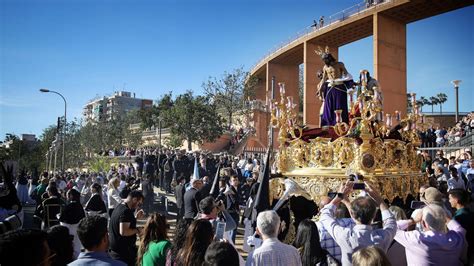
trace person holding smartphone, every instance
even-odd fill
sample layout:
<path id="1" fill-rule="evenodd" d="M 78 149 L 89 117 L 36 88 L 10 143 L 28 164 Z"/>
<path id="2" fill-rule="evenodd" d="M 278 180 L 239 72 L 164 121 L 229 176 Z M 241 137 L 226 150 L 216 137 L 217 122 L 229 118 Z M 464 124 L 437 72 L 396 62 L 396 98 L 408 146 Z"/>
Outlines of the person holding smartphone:
<path id="1" fill-rule="evenodd" d="M 330 234 L 341 248 L 343 265 L 350 265 L 352 261 L 352 254 L 355 250 L 360 248 L 374 245 L 380 248 L 386 252 L 396 234 L 397 228 L 396 220 L 392 215 L 379 192 L 367 182 L 365 182 L 365 190 L 369 196 L 359 197 L 350 203 L 350 214 L 356 225 L 351 228 L 345 228 L 339 225 L 335 220 L 334 213 L 337 207 L 343 200 L 347 200 L 349 195 L 353 190 L 354 182 L 349 180 L 340 188 L 336 197 L 321 210 L 320 222 Z M 383 229 L 373 229 L 371 225 L 375 216 L 378 205 L 382 213 Z"/>
<path id="2" fill-rule="evenodd" d="M 229 213 L 226 209 L 222 201 L 217 201 L 216 203 L 212 196 L 208 196 L 200 201 L 199 206 L 201 211 L 200 218 L 202 219 L 209 220 L 213 226 L 215 230 L 217 236 L 217 229 L 223 230 L 219 228 L 219 224 L 222 228 L 222 224 L 224 224 L 224 229 L 222 237 L 230 241 L 230 237 L 228 237 L 227 233 L 237 228 L 236 222 Z M 221 219 L 218 214 L 221 212 L 225 219 Z M 221 239 L 215 238 L 219 240 Z"/>

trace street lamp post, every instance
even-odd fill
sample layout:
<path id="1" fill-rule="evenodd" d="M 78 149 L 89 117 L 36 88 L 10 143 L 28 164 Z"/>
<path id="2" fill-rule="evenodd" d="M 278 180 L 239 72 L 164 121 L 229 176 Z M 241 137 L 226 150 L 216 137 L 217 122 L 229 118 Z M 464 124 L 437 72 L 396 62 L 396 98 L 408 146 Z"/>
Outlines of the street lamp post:
<path id="1" fill-rule="evenodd" d="M 459 114 L 459 102 L 458 93 L 459 85 L 461 82 L 461 80 L 454 80 L 450 82 L 454 85 L 455 93 L 456 104 L 455 108 L 456 113 L 455 114 L 455 119 L 456 123 L 458 122 Z"/>
<path id="2" fill-rule="evenodd" d="M 65 171 L 64 167 L 65 149 L 66 128 L 67 122 L 66 113 L 67 115 L 67 104 L 66 100 L 63 95 L 58 92 L 43 88 L 39 90 L 41 91 L 39 92 L 50 93 L 54 93 L 58 95 L 63 99 L 64 103 L 64 122 L 63 129 L 62 148 L 62 157 L 61 168 L 63 172 Z"/>
<path id="3" fill-rule="evenodd" d="M 57 137 L 55 141 L 53 141 L 54 157 L 53 175 L 56 171 L 57 159 L 57 153 L 58 149 L 57 142 Z"/>

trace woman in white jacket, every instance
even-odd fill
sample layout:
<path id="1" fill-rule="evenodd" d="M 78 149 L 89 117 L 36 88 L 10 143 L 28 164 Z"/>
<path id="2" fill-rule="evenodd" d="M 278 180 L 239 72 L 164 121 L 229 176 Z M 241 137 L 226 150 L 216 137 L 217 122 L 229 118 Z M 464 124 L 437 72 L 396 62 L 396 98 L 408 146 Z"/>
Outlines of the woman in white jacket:
<path id="1" fill-rule="evenodd" d="M 108 204 L 108 209 L 109 217 L 111 217 L 113 211 L 116 206 L 121 203 L 122 200 L 120 196 L 119 197 L 119 192 L 118 188 L 120 183 L 120 179 L 116 177 L 114 177 L 109 181 L 108 186 L 107 194 Z"/>

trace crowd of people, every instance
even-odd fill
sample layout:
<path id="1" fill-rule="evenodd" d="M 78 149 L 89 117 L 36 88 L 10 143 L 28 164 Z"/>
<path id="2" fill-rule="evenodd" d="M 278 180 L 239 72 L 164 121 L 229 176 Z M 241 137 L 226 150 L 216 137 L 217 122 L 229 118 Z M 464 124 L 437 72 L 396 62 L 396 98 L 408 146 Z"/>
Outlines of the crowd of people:
<path id="1" fill-rule="evenodd" d="M 16 214 L 21 217 L 21 206 L 28 204 L 36 206 L 35 217 L 38 227 L 48 232 L 53 228 L 65 228 L 72 237 L 73 248 L 72 259 L 81 258 L 80 251 L 86 247 L 80 236 L 81 221 L 97 216 L 109 220 L 109 253 L 111 257 L 121 260 L 130 265 L 135 264 L 138 254 L 145 260 L 150 257 L 134 250 L 136 236 L 141 235 L 136 224 L 136 219 L 146 215 L 162 228 L 166 222 L 160 221 L 166 216 L 157 216 L 153 203 L 155 195 L 153 191 L 155 185 L 176 196 L 178 220 L 192 219 L 200 216 L 209 221 L 216 219 L 212 204 L 219 202 L 219 210 L 227 220 L 226 230 L 231 239 L 235 239 L 236 230 L 242 205 L 244 205 L 260 166 L 259 156 L 255 154 L 250 158 L 235 158 L 225 155 L 187 154 L 183 151 L 164 150 L 160 153 L 156 150 L 145 152 L 143 156 L 137 156 L 134 162 L 112 166 L 109 172 L 91 173 L 56 173 L 52 175 L 45 172 L 39 179 L 22 172 L 16 181 L 12 177 L 3 184 L 11 184 L 9 195 L 15 198 L 9 206 L 2 206 L 2 210 L 9 210 L 1 215 L 2 221 L 10 215 Z M 154 231 L 158 226 L 148 221 L 144 228 L 149 224 Z M 196 161 L 199 161 L 197 173 L 193 173 Z M 207 199 L 208 208 L 198 199 Z M 213 183 L 218 170 L 221 177 Z M 53 262 L 59 260 L 60 256 L 54 256 L 58 259 L 50 258 Z M 211 193 L 217 200 L 210 200 Z M 140 212 L 131 212 L 139 207 Z M 151 237 L 156 237 L 156 233 L 151 232 Z M 167 245 L 163 250 L 171 250 Z M 122 236 L 128 237 L 128 243 Z M 210 187 L 215 182 L 215 188 Z M 148 249 L 148 243 L 143 248 Z M 126 227 L 122 226 L 126 220 Z"/>
<path id="2" fill-rule="evenodd" d="M 435 128 L 431 126 L 425 130 L 419 131 L 419 135 L 422 141 L 424 147 L 442 147 L 447 145 L 452 144 L 458 141 L 463 137 L 474 132 L 474 111 L 465 116 L 458 122 L 453 126 L 448 128 L 439 126 Z"/>
<path id="3" fill-rule="evenodd" d="M 279 210 L 252 213 L 251 203 L 256 201 L 262 164 L 260 156 L 254 153 L 251 157 L 189 153 L 179 150 L 155 150 L 138 157 L 132 162 L 115 166 L 105 173 L 70 173 L 49 175 L 45 172 L 36 182 L 24 173 L 15 181 L 6 169 L 1 170 L 6 189 L 1 195 L 2 220 L 12 215 L 11 209 L 19 213 L 24 203 L 35 203 L 39 229 L 16 229 L 0 235 L 0 265 L 86 265 L 90 264 L 107 265 L 412 265 L 472 265 L 474 250 L 474 215 L 470 207 L 474 194 L 474 162 L 470 151 L 466 151 L 458 158 L 445 158 L 441 149 L 434 160 L 425 152 L 422 169 L 429 178 L 429 183 L 420 187 L 419 195 L 406 200 L 397 199 L 390 203 L 383 200 L 376 185 L 365 182 L 364 190 L 353 189 L 354 182 L 361 182 L 362 178 L 346 182 L 336 194 L 321 199 L 314 213 L 290 225 Z M 176 197 L 176 225 L 172 239 L 168 233 L 170 216 L 165 212 L 156 212 L 154 186 Z M 244 240 L 248 257 L 242 257 L 235 245 L 237 228 L 242 225 L 255 229 L 256 233 Z M 291 226 L 295 227 L 295 239 L 285 245 L 282 233 Z"/>
<path id="4" fill-rule="evenodd" d="M 337 192 L 321 198 L 317 207 L 315 203 L 285 204 L 280 208 L 255 213 L 253 205 L 257 200 L 260 177 L 263 165 L 259 154 L 232 156 L 226 154 L 188 153 L 182 150 L 144 148 L 136 150 L 126 149 L 109 152 L 110 156 L 123 155 L 130 158 L 128 162 L 112 166 L 108 172 L 90 172 L 44 173 L 39 177 L 22 172 L 15 179 L 11 168 L 1 165 L 0 202 L 0 265 L 262 265 L 474 265 L 474 216 L 472 204 L 474 197 L 474 160 L 470 149 L 466 149 L 458 156 L 445 157 L 442 149 L 438 150 L 434 158 L 427 152 L 422 152 L 423 162 L 420 169 L 428 179 L 428 184 L 421 184 L 418 194 L 389 202 L 383 198 L 377 185 L 364 181 L 362 175 L 357 174 L 343 184 Z M 423 141 L 442 146 L 471 133 L 474 125 L 474 113 L 470 113 L 450 129 L 438 128 L 419 132 Z M 155 187 L 160 188 L 166 196 L 174 196 L 176 203 L 176 226 L 171 238 L 167 200 L 160 201 L 166 211 L 159 212 L 155 203 Z M 35 228 L 20 228 L 23 217 L 23 207 L 28 204 L 35 207 Z M 245 228 L 243 249 L 249 254 L 244 258 L 235 245 L 239 226 Z M 289 204 L 295 213 L 294 222 L 289 218 Z M 245 132 L 238 131 L 234 141 L 239 142 Z M 305 216 L 296 216 L 297 208 L 304 209 Z M 294 228 L 294 238 L 288 237 L 290 226 Z"/>

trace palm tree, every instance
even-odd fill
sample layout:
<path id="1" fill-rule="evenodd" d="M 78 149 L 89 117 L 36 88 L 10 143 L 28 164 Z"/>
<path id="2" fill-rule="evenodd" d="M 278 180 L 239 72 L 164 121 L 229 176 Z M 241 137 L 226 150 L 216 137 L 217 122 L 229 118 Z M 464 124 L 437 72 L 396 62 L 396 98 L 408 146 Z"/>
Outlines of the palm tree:
<path id="1" fill-rule="evenodd" d="M 421 96 L 419 100 L 416 101 L 418 107 L 419 106 L 420 108 L 421 113 L 423 110 L 422 111 L 423 106 L 428 105 L 429 102 L 428 101 L 424 96 Z"/>
<path id="2" fill-rule="evenodd" d="M 447 95 L 443 93 L 438 93 L 440 94 L 437 94 L 438 101 L 440 105 L 440 112 L 442 115 L 442 104 L 446 102 L 447 100 Z"/>
<path id="3" fill-rule="evenodd" d="M 428 99 L 430 100 L 430 104 L 432 107 L 432 113 L 434 113 L 434 105 L 438 105 L 439 103 L 439 101 L 437 97 L 432 96 Z"/>
<path id="4" fill-rule="evenodd" d="M 429 105 L 430 101 L 427 99 L 423 97 L 420 98 L 423 98 L 423 105 Z"/>

